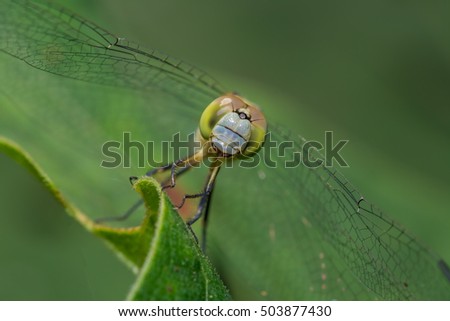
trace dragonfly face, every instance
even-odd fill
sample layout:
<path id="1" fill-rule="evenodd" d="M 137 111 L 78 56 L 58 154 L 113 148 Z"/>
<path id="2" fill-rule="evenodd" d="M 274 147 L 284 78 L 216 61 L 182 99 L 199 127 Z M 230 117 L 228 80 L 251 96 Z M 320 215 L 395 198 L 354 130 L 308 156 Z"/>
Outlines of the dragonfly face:
<path id="1" fill-rule="evenodd" d="M 203 146 L 206 142 L 210 141 L 213 151 L 226 157 L 233 157 L 237 156 L 246 157 L 251 156 L 258 152 L 263 143 L 267 129 L 267 125 L 265 117 L 258 107 L 236 95 L 230 94 L 218 98 L 208 105 L 201 117 L 198 131 L 197 132 L 197 139 Z"/>

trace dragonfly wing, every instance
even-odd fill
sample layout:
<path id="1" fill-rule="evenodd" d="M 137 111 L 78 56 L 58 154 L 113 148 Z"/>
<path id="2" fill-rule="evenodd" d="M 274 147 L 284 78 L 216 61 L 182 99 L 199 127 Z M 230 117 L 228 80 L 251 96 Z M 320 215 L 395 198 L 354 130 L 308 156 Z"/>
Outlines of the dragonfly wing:
<path id="1" fill-rule="evenodd" d="M 42 70 L 63 76 L 90 82 L 145 91 L 160 90 L 176 96 L 181 99 L 189 99 L 196 103 L 206 101 L 206 103 L 224 93 L 224 89 L 212 78 L 200 70 L 180 60 L 175 59 L 156 50 L 147 50 L 122 38 L 117 37 L 104 29 L 68 10 L 51 3 L 22 0 L 3 0 L 0 16 L 0 49 L 24 61 L 30 65 Z"/>
<path id="2" fill-rule="evenodd" d="M 351 299 L 366 300 L 376 299 L 393 300 L 450 300 L 450 281 L 442 270 L 443 261 L 431 251 L 424 246 L 402 227 L 365 200 L 337 170 L 327 167 L 309 168 L 303 164 L 287 169 L 285 163 L 300 155 L 303 139 L 297 136 L 282 134 L 279 126 L 271 132 L 271 140 L 278 143 L 290 141 L 296 143 L 292 149 L 286 149 L 283 157 L 272 152 L 268 160 L 268 150 L 263 149 L 260 164 L 255 168 L 234 168 L 218 178 L 216 195 L 222 195 L 213 206 L 210 224 L 214 239 L 215 258 L 219 266 L 226 266 L 226 277 L 237 289 L 234 294 L 236 299 L 341 300 Z M 240 185 L 232 190 L 228 187 L 238 180 Z M 315 154 L 316 159 L 325 159 L 319 154 Z M 245 288 L 238 287 L 245 284 Z"/>

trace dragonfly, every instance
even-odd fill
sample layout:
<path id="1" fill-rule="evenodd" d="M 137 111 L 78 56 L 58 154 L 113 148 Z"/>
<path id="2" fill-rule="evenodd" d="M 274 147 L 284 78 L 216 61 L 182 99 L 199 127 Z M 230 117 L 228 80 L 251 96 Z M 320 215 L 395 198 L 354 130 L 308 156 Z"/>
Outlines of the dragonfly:
<path id="1" fill-rule="evenodd" d="M 208 166 L 210 169 L 204 191 L 200 193 L 184 195 L 178 208 L 182 208 L 187 199 L 201 198 L 198 208 L 194 216 L 187 221 L 187 225 L 198 242 L 197 238 L 191 227 L 203 214 L 202 250 L 206 252 L 206 231 L 209 203 L 217 176 L 221 167 L 226 162 L 241 157 L 251 158 L 263 145 L 267 129 L 267 124 L 265 116 L 257 106 L 234 94 L 230 94 L 219 97 L 207 106 L 200 119 L 200 125 L 195 134 L 195 141 L 198 145 L 197 151 L 186 157 L 164 166 L 152 170 L 146 173 L 147 177 L 170 171 L 170 178 L 163 184 L 162 189 L 175 187 L 175 177 L 184 173 L 193 166 L 197 166 L 207 157 L 210 161 Z M 97 219 L 98 223 L 110 220 L 123 220 L 128 218 L 138 206 L 142 205 L 142 200 L 138 200 L 125 214 L 118 217 L 108 217 Z M 131 184 L 139 178 L 133 175 L 130 179 Z"/>
<path id="2" fill-rule="evenodd" d="M 335 169 L 322 162 L 320 166 L 279 166 L 298 158 L 306 141 L 283 126 L 264 119 L 262 112 L 246 99 L 231 93 L 205 72 L 191 65 L 155 50 L 145 48 L 115 35 L 67 9 L 46 1 L 0 0 L 0 50 L 47 75 L 54 74 L 54 80 L 48 90 L 48 97 L 56 87 L 64 95 L 65 86 L 72 86 L 77 90 L 92 88 L 73 98 L 73 104 L 94 106 L 88 113 L 68 106 L 54 111 L 64 121 L 48 124 L 42 119 L 34 119 L 35 123 L 55 135 L 55 127 L 74 136 L 87 135 L 79 149 L 60 147 L 61 152 L 77 160 L 81 149 L 88 154 L 101 140 L 112 122 L 118 128 L 133 127 L 133 133 L 150 134 L 157 138 L 181 128 L 204 131 L 200 140 L 211 143 L 220 133 L 212 134 L 214 126 L 223 120 L 216 114 L 221 107 L 228 106 L 226 114 L 253 125 L 252 120 L 262 123 L 256 126 L 256 143 L 266 145 L 253 149 L 246 160 L 256 160 L 249 169 L 242 166 L 224 169 L 218 176 L 219 166 L 209 166 L 208 184 L 202 193 L 192 194 L 204 199 L 201 212 L 211 204 L 208 232 L 208 254 L 237 299 L 316 300 L 367 300 L 450 299 L 450 269 L 446 263 L 401 226 L 368 201 Z M 225 147 L 219 152 L 222 158 L 236 159 L 233 155 L 243 154 L 253 132 L 253 126 L 249 135 L 233 130 L 241 138 L 239 151 L 232 152 Z M 170 181 L 171 185 L 190 157 L 170 161 L 161 168 L 171 172 Z M 280 147 L 284 141 L 293 143 L 281 153 L 259 156 L 269 141 Z M 29 136 L 29 146 L 36 157 L 49 158 L 48 151 L 33 147 L 45 132 Z M 109 110 L 109 94 L 124 103 L 119 118 Z M 108 191 L 111 202 L 128 199 L 124 192 Z M 79 175 L 61 183 L 69 194 Z M 89 99 L 92 91 L 105 91 L 99 100 Z M 238 102 L 238 108 L 230 107 L 229 100 Z M 324 157 L 316 152 L 313 157 L 320 161 Z M 52 113 L 46 106 L 41 106 L 44 113 Z M 213 202 L 208 202 L 213 189 L 215 197 Z M 242 106 L 252 106 L 249 114 Z M 71 174 L 64 167 L 60 173 Z M 99 207 L 98 200 L 88 200 Z M 97 154 L 92 157 L 98 167 Z"/>

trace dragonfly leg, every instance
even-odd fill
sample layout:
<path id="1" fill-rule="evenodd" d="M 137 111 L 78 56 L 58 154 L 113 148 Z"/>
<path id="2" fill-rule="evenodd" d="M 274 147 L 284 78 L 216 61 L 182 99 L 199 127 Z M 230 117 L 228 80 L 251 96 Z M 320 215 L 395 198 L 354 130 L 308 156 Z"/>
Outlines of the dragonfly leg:
<path id="1" fill-rule="evenodd" d="M 138 177 L 136 176 L 130 176 L 129 179 L 130 184 L 133 186 L 136 180 L 138 180 Z"/>
<path id="2" fill-rule="evenodd" d="M 102 217 L 100 218 L 95 219 L 96 224 L 97 223 L 100 223 L 108 221 L 121 221 L 125 220 L 131 216 L 144 202 L 144 200 L 142 199 L 140 199 L 135 203 L 123 214 L 119 216 Z"/>
<path id="3" fill-rule="evenodd" d="M 178 167 L 177 163 L 173 163 L 171 167 L 170 183 L 163 186 L 162 185 L 162 190 L 164 190 L 168 188 L 174 188 L 176 184 L 175 181 L 175 177 L 177 173 L 176 174 L 177 165 Z"/>
<path id="4" fill-rule="evenodd" d="M 206 235 L 207 227 L 207 222 L 212 196 L 214 190 L 212 189 L 210 193 L 209 198 L 207 202 L 205 212 L 203 217 L 202 226 L 202 252 L 205 253 L 206 253 L 206 243 L 207 233 Z"/>
<path id="5" fill-rule="evenodd" d="M 164 172 L 165 171 L 173 166 L 173 165 L 178 162 L 174 162 L 176 163 L 170 163 L 161 167 L 155 168 L 149 171 L 144 175 L 150 177 L 151 177 L 158 173 Z"/>
<path id="6" fill-rule="evenodd" d="M 177 174 L 176 170 L 177 166 L 178 166 L 186 161 L 183 159 L 176 162 L 151 170 L 146 173 L 146 176 L 152 176 L 158 173 L 164 172 L 170 168 L 171 170 L 171 175 L 170 179 L 172 187 L 176 186 L 175 185 L 175 176 L 179 176 L 187 171 L 191 167 L 189 166 L 183 167 Z M 96 223 L 100 223 L 110 221 L 122 221 L 127 219 L 144 203 L 144 199 L 140 199 L 130 207 L 124 214 L 117 216 L 102 217 L 94 220 Z M 135 176 L 132 176 L 129 179 L 132 186 L 135 182 L 139 178 Z M 164 185 L 167 184 L 167 179 L 164 183 Z"/>
<path id="7" fill-rule="evenodd" d="M 171 173 L 170 178 L 161 183 L 162 189 L 175 187 L 176 183 L 175 180 L 176 176 L 180 176 L 192 167 L 192 165 L 196 163 L 196 157 L 199 157 L 198 154 L 194 154 L 188 157 L 180 159 L 172 163 L 167 164 L 167 165 L 150 170 L 145 175 L 150 177 L 156 175 L 154 174 L 162 173 L 170 169 Z M 94 221 L 97 223 L 109 221 L 119 221 L 124 220 L 131 216 L 144 202 L 141 198 L 127 210 L 123 215 L 99 218 Z M 132 175 L 129 179 L 133 186 L 138 177 Z M 178 172 L 177 171 L 178 168 L 182 168 Z"/>
<path id="8" fill-rule="evenodd" d="M 187 227 L 193 236 L 195 240 L 196 243 L 199 244 L 199 241 L 196 235 L 191 226 L 192 225 L 187 224 Z"/>
<path id="9" fill-rule="evenodd" d="M 210 201 L 214 186 L 217 175 L 220 169 L 220 165 L 216 167 L 212 167 L 208 176 L 207 183 L 204 191 L 201 195 L 201 199 L 195 215 L 190 219 L 187 223 L 188 228 L 193 232 L 191 225 L 195 223 L 202 215 L 204 211 L 205 213 L 203 217 L 202 238 L 201 247 L 204 254 L 206 251 L 206 226 L 209 207 Z M 198 240 L 194 233 L 195 240 L 199 241 Z"/>
<path id="10" fill-rule="evenodd" d="M 179 205 L 174 206 L 176 210 L 177 209 L 181 209 L 184 206 L 186 199 L 192 199 L 196 198 L 201 197 L 205 194 L 203 193 L 200 193 L 196 194 L 188 194 L 184 195 L 182 200 Z"/>

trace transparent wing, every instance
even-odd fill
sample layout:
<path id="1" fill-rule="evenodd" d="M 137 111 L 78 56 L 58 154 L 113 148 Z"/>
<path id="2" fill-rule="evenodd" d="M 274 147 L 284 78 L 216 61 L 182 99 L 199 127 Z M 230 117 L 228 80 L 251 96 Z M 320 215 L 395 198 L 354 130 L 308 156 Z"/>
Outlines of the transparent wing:
<path id="1" fill-rule="evenodd" d="M 35 72 L 3 54 L 0 61 L 2 71 L 0 133 L 15 140 L 26 148 L 67 196 L 89 214 L 100 216 L 120 215 L 135 201 L 135 195 L 130 189 L 126 177 L 146 172 L 138 162 L 112 169 L 100 168 L 100 147 L 106 141 L 120 138 L 123 132 L 130 131 L 135 141 L 162 141 L 177 131 L 185 132 L 194 130 L 204 106 L 224 91 L 211 78 L 191 66 L 154 51 L 146 51 L 114 36 L 104 30 L 68 11 L 44 2 L 0 0 L 0 49 L 48 73 Z M 450 299 L 449 269 L 439 258 L 361 197 L 341 175 L 331 168 L 284 167 L 282 162 L 297 157 L 302 141 L 297 135 L 285 134 L 282 127 L 276 128 L 269 120 L 273 140 L 277 142 L 292 140 L 296 142 L 295 147 L 274 159 L 278 165 L 274 167 L 261 163 L 255 168 L 236 168 L 222 170 L 218 178 L 210 215 L 210 253 L 238 299 Z M 62 81 L 50 73 L 85 81 Z M 181 115 L 187 109 L 192 112 Z"/>
<path id="2" fill-rule="evenodd" d="M 118 37 L 75 14 L 52 3 L 18 0 L 16 1 L 3 1 L 2 10 L 0 14 L 1 26 L 1 40 L 0 49 L 24 61 L 32 66 L 45 71 L 80 80 L 147 91 L 155 89 L 168 92 L 181 98 L 190 97 L 196 101 L 213 98 L 224 91 L 217 82 L 200 70 L 179 60 L 175 59 L 156 50 L 145 50 L 123 38 Z"/>
<path id="3" fill-rule="evenodd" d="M 283 165 L 301 154 L 304 139 L 296 135 L 282 133 L 286 131 L 279 127 L 271 131 L 271 140 L 278 143 L 289 141 L 296 142 L 295 147 L 285 151 L 283 157 L 272 151 L 270 160 L 251 170 L 241 168 L 224 171 L 218 179 L 216 195 L 225 196 L 213 205 L 210 221 L 215 238 L 214 247 L 217 254 L 214 258 L 223 265 L 234 265 L 226 270 L 226 279 L 239 289 L 233 294 L 238 298 L 268 299 L 331 300 L 353 299 L 362 300 L 380 299 L 389 300 L 441 300 L 450 298 L 450 280 L 448 276 L 448 268 L 440 258 L 425 247 L 403 228 L 368 202 L 335 169 L 321 166 L 314 169 L 306 167 L 302 164 L 294 168 L 287 168 Z M 237 191 L 229 188 L 237 179 L 241 182 Z M 235 261 L 233 257 L 245 257 L 244 251 L 247 255 L 245 260 Z M 213 213 L 217 210 L 223 209 L 222 215 Z M 316 159 L 325 159 L 319 154 L 315 154 Z M 268 156 L 268 151 L 263 149 L 264 157 Z M 242 271 L 238 276 L 234 271 Z M 239 287 L 245 284 L 245 289 Z"/>
<path id="4" fill-rule="evenodd" d="M 124 142 L 124 133 L 130 133 L 129 146 L 145 154 L 162 161 L 159 143 L 163 140 L 170 141 L 175 132 L 180 132 L 182 136 L 195 131 L 196 122 L 204 107 L 223 92 L 215 81 L 198 69 L 154 50 L 146 50 L 117 37 L 92 23 L 65 9 L 46 1 L 2 0 L 0 4 L 0 50 L 25 62 L 19 65 L 4 54 L 1 63 L 2 76 L 0 134 L 10 138 L 21 144 L 41 163 L 54 162 L 46 170 L 53 177 L 64 192 L 80 203 L 85 211 L 101 216 L 116 210 L 125 211 L 133 199 L 132 195 L 125 199 L 130 186 L 123 183 L 132 175 L 145 172 L 148 167 L 145 162 L 131 157 L 125 143 L 121 146 L 124 151 L 120 156 L 125 165 L 120 168 L 115 167 L 114 176 L 110 169 L 98 166 L 106 158 L 103 149 L 106 142 L 119 141 Z M 83 183 L 68 179 L 71 172 L 87 176 Z M 88 201 L 90 190 L 96 190 L 101 202 Z M 46 72 L 41 73 L 28 67 L 25 63 Z M 108 182 L 110 191 L 106 192 L 102 185 Z M 42 152 L 50 147 L 54 149 L 52 153 Z M 136 147 L 136 142 L 144 144 Z"/>

